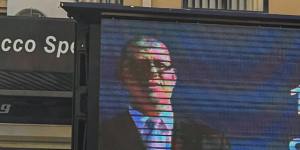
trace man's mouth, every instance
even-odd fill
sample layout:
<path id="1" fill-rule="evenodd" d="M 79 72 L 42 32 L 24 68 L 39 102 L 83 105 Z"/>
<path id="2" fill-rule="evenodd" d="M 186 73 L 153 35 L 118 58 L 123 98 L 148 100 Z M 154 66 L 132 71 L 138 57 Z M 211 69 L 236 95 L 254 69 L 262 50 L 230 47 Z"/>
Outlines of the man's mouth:
<path id="1" fill-rule="evenodd" d="M 162 87 L 160 86 L 149 86 L 149 89 L 154 92 L 163 92 L 164 91 Z"/>

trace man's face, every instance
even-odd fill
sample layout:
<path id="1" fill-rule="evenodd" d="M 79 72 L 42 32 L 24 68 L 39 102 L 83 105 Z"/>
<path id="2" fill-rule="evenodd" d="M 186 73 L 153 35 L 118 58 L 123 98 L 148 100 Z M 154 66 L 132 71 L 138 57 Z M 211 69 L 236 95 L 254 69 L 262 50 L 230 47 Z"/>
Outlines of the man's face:
<path id="1" fill-rule="evenodd" d="M 155 116 L 159 114 L 159 111 L 172 111 L 171 102 L 170 100 L 174 86 L 175 86 L 177 77 L 176 78 L 175 70 L 172 66 L 172 64 L 168 49 L 166 47 L 163 43 L 159 42 L 160 43 L 154 43 L 149 45 L 157 45 L 154 47 L 132 46 L 127 47 L 130 53 L 126 61 L 128 67 L 123 70 L 123 80 L 127 88 L 133 97 L 132 105 L 144 113 L 148 115 Z"/>

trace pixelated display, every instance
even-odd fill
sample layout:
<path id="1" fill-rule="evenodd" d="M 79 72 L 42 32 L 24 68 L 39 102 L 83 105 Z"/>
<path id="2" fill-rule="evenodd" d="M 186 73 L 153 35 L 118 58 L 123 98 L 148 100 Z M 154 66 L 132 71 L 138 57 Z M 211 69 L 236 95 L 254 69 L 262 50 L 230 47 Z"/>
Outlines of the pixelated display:
<path id="1" fill-rule="evenodd" d="M 165 22 L 109 19 L 103 19 L 101 24 L 100 89 L 99 103 L 100 109 L 99 141 L 103 150 L 246 150 L 298 150 L 300 146 L 300 87 L 300 30 L 284 28 L 247 26 Z"/>
<path id="2" fill-rule="evenodd" d="M 300 88 L 298 87 L 296 88 L 295 88 L 291 90 L 291 94 L 292 96 L 296 94 L 298 95 L 298 115 L 300 115 L 300 93 L 299 95 L 300 91 Z"/>

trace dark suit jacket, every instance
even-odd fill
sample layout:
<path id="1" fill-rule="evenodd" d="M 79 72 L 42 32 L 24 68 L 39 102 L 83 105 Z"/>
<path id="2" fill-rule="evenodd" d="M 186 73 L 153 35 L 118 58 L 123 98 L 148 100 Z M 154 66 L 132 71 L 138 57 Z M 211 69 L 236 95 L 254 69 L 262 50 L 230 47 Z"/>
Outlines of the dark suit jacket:
<path id="1" fill-rule="evenodd" d="M 174 128 L 172 138 L 172 150 L 229 150 L 230 146 L 225 137 L 220 133 L 214 130 L 203 124 L 196 123 L 190 120 L 177 120 L 174 117 Z M 103 122 L 100 126 L 100 147 L 104 150 L 147 150 L 140 136 L 140 134 L 136 128 L 133 121 L 128 113 L 124 113 L 124 114 L 107 121 Z"/>

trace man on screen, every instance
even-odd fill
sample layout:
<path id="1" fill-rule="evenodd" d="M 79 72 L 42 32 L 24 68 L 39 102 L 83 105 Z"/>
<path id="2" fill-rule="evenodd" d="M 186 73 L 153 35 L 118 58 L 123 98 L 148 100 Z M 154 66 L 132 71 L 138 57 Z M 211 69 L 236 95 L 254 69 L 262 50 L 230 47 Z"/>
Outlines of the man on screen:
<path id="1" fill-rule="evenodd" d="M 229 145 L 223 135 L 203 124 L 196 123 L 195 121 L 183 119 L 177 119 L 174 113 L 171 99 L 174 87 L 177 80 L 176 71 L 173 66 L 169 51 L 165 44 L 152 37 L 141 36 L 130 41 L 126 48 L 124 49 L 120 66 L 120 78 L 122 82 L 131 95 L 132 99 L 127 112 L 104 123 L 102 127 L 102 142 L 103 150 L 226 150 L 230 149 Z"/>

